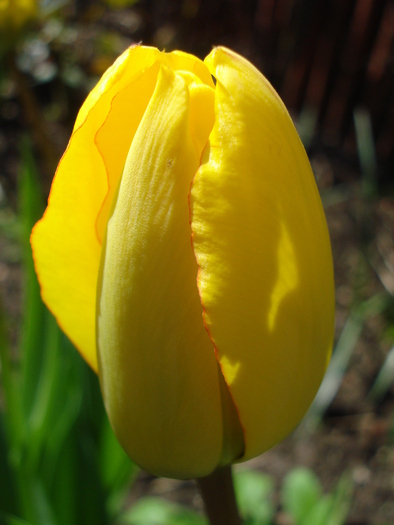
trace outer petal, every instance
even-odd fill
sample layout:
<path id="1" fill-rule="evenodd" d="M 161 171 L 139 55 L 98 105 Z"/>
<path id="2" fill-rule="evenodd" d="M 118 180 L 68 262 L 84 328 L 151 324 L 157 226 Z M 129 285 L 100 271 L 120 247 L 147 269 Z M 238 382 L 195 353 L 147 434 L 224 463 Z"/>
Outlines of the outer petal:
<path id="1" fill-rule="evenodd" d="M 52 187 L 48 207 L 43 218 L 33 230 L 32 243 L 36 269 L 40 281 L 43 300 L 54 314 L 60 325 L 77 347 L 93 369 L 97 370 L 95 335 L 95 315 L 97 279 L 102 240 L 106 226 L 109 210 L 132 140 L 155 87 L 160 62 L 167 63 L 176 69 L 186 69 L 197 72 L 204 82 L 212 84 L 208 69 L 198 58 L 182 53 L 164 54 L 153 48 L 136 46 L 127 50 L 103 76 L 87 98 L 78 115 L 69 145 L 59 165 Z"/>
<path id="2" fill-rule="evenodd" d="M 237 408 L 245 434 L 246 451 L 242 459 L 247 459 L 265 451 L 285 436 L 301 419 L 315 395 L 327 365 L 332 345 L 334 316 L 334 294 L 331 250 L 324 214 L 308 159 L 284 105 L 268 82 L 248 61 L 226 49 L 217 48 L 207 57 L 206 63 L 217 80 L 215 99 L 215 125 L 210 137 L 210 149 L 206 152 L 207 162 L 201 166 L 194 180 L 191 196 L 193 243 L 199 269 L 199 288 L 204 311 L 205 324 L 216 347 L 222 370 Z"/>
<path id="3" fill-rule="evenodd" d="M 148 471 L 160 475 L 181 478 L 203 476 L 212 471 L 220 460 L 223 439 L 221 403 L 217 364 L 213 346 L 203 326 L 201 305 L 196 284 L 197 266 L 191 245 L 188 202 L 191 181 L 198 167 L 200 154 L 191 135 L 196 123 L 191 119 L 199 113 L 189 108 L 201 100 L 201 89 L 205 90 L 204 101 L 210 100 L 210 111 L 206 110 L 206 115 L 213 125 L 213 90 L 209 98 L 208 87 L 189 91 L 185 78 L 162 66 L 156 88 L 131 146 L 107 231 L 103 252 L 98 295 L 98 324 L 99 372 L 105 405 L 117 437 L 131 458 Z M 207 128 L 205 142 L 210 133 Z"/>
<path id="4" fill-rule="evenodd" d="M 108 117 L 114 97 L 141 77 L 145 69 L 151 66 L 159 52 L 155 49 L 135 47 L 127 50 L 105 74 L 86 100 L 79 113 L 69 145 L 59 164 L 52 187 L 47 210 L 42 220 L 36 224 L 31 239 L 36 269 L 39 278 L 43 300 L 54 314 L 62 328 L 74 343 L 91 366 L 97 371 L 95 335 L 95 315 L 97 279 L 101 248 L 101 242 L 96 230 L 97 218 L 108 190 L 108 179 L 105 164 L 94 142 L 96 134 Z M 115 136 L 124 138 L 126 133 L 130 144 L 138 123 L 133 121 L 133 127 L 127 128 L 127 113 L 135 108 L 130 102 L 125 109 L 125 124 L 116 130 Z M 134 104 L 138 105 L 140 94 L 135 92 Z M 151 87 L 152 93 L 155 83 L 154 78 Z"/>

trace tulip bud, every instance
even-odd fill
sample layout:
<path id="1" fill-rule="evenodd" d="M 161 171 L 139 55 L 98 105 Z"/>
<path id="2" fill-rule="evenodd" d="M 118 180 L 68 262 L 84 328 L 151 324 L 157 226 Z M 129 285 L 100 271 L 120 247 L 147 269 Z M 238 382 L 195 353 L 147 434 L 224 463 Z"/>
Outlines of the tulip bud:
<path id="1" fill-rule="evenodd" d="M 120 443 L 135 462 L 156 475 L 183 478 L 206 476 L 218 467 L 259 455 L 285 437 L 301 421 L 320 384 L 331 353 L 334 317 L 334 293 L 331 248 L 323 210 L 307 156 L 285 107 L 271 85 L 248 61 L 226 48 L 215 48 L 204 62 L 183 52 L 163 53 L 153 48 L 138 46 L 128 49 L 102 77 L 80 110 L 68 148 L 59 164 L 44 217 L 33 229 L 32 246 L 43 298 L 64 330 L 94 370 L 98 371 L 107 413 Z"/>

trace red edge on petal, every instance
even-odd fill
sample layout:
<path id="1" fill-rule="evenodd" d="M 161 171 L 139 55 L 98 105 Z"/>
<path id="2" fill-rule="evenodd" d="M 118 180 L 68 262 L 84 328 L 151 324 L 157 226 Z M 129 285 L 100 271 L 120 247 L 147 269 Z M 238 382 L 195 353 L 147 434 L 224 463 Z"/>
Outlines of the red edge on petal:
<path id="1" fill-rule="evenodd" d="M 90 110 L 83 121 L 72 133 L 66 148 L 60 159 L 53 178 L 47 202 L 47 206 L 43 214 L 42 218 L 38 220 L 34 226 L 30 235 L 30 243 L 33 247 L 33 240 L 37 226 L 45 220 L 48 210 L 51 206 L 52 192 L 61 164 L 67 153 L 76 134 L 81 130 L 87 119 L 90 113 Z M 61 323 L 53 310 L 45 302 L 43 298 L 43 291 L 45 288 L 41 280 L 39 272 L 37 270 L 37 262 L 34 249 L 32 249 L 32 254 L 33 262 L 36 274 L 40 289 L 40 294 L 43 301 L 50 312 L 54 317 L 60 329 L 65 333 L 66 333 Z M 87 360 L 88 364 L 97 375 L 98 369 L 89 361 Z M 78 349 L 78 346 L 68 334 L 67 336 L 74 346 Z"/>
<path id="2" fill-rule="evenodd" d="M 44 300 L 43 295 L 43 291 L 44 287 L 41 281 L 39 273 L 37 271 L 37 267 L 35 254 L 32 248 L 32 257 L 36 275 L 40 290 L 40 294 L 41 298 L 45 305 L 48 310 L 55 319 L 58 325 L 62 332 L 66 334 L 66 331 L 63 326 L 61 321 L 60 321 L 55 313 L 52 309 Z M 98 375 L 98 368 L 93 365 L 80 350 L 75 342 L 72 337 L 67 334 L 68 339 L 70 340 L 73 345 L 79 352 L 83 357 L 93 371 Z M 30 235 L 30 243 L 32 247 L 32 241 L 35 234 L 35 230 L 37 226 L 40 222 L 44 220 L 46 213 L 47 209 L 46 209 L 43 216 L 34 226 Z M 66 154 L 68 147 L 62 157 Z M 48 206 L 49 204 L 49 197 L 48 199 Z"/>
<path id="3" fill-rule="evenodd" d="M 51 205 L 51 198 L 53 186 L 63 159 L 66 155 L 70 147 L 74 137 L 81 129 L 86 122 L 92 109 L 90 109 L 86 114 L 85 118 L 81 122 L 76 129 L 74 129 L 64 152 L 60 159 L 53 178 L 52 181 L 46 208 L 41 219 L 40 218 L 34 226 L 30 235 L 30 243 L 32 247 L 33 245 L 32 241 L 38 224 L 45 220 L 48 209 Z M 40 289 L 40 294 L 43 301 L 43 291 L 45 287 L 43 284 L 37 271 L 37 261 L 33 248 L 32 253 L 33 262 L 36 274 Z M 47 308 L 54 317 L 60 329 L 65 333 L 66 333 L 60 321 L 50 307 L 45 303 Z M 108 171 L 103 158 L 103 161 L 107 176 L 107 183 L 108 189 L 106 195 L 100 208 L 99 214 L 109 193 Z M 126 52 L 130 53 L 133 48 L 140 47 L 141 43 L 130 45 Z M 96 219 L 96 236 L 100 246 L 102 243 L 98 235 L 97 226 L 98 215 Z M 87 360 L 88 364 L 97 375 L 98 372 L 97 367 L 94 367 L 92 363 Z M 94 138 L 95 145 L 99 152 L 101 157 L 101 151 L 97 148 L 96 139 L 97 131 Z M 73 345 L 78 349 L 78 347 L 71 337 L 68 336 Z M 108 114 L 106 119 L 108 118 Z M 111 105 L 112 107 L 112 100 Z"/>
<path id="4" fill-rule="evenodd" d="M 87 120 L 91 111 L 90 109 L 83 120 L 76 129 L 74 129 L 68 142 L 66 149 L 60 159 L 57 166 L 54 176 L 52 180 L 46 208 L 44 212 L 43 217 L 34 225 L 30 238 L 31 240 L 33 236 L 35 228 L 39 223 L 45 219 L 46 214 L 51 202 L 51 198 L 52 190 L 56 178 L 61 164 L 63 159 L 66 155 L 70 147 L 74 137 L 83 126 Z M 129 52 L 134 48 L 140 46 L 140 44 L 132 44 L 128 49 Z M 41 284 L 39 280 L 38 273 L 37 275 L 38 279 L 41 289 Z M 98 130 L 95 135 L 95 139 L 98 132 Z M 33 262 L 34 260 L 34 252 L 33 254 Z M 108 114 L 105 120 L 107 120 Z M 99 129 L 101 129 L 101 125 Z M 112 100 L 111 105 L 112 107 Z M 96 145 L 96 139 L 95 142 Z"/>
<path id="5" fill-rule="evenodd" d="M 43 285 L 41 281 L 39 273 L 37 271 L 37 267 L 35 254 L 32 248 L 32 254 L 33 262 L 37 279 L 40 289 L 40 294 L 41 298 L 45 305 L 48 310 L 55 319 L 58 325 L 62 332 L 66 334 L 66 331 L 63 326 L 61 321 L 60 321 L 55 313 L 49 305 L 44 301 L 43 296 Z M 75 342 L 72 337 L 67 334 L 68 339 L 70 340 L 74 347 L 78 350 L 81 355 L 83 355 L 83 359 L 87 362 L 91 369 L 98 375 L 98 368 L 93 365 L 80 350 Z M 35 234 L 35 230 L 37 225 L 45 219 L 46 209 L 43 216 L 37 223 L 36 223 L 32 230 L 30 237 L 30 243 L 32 247 L 32 240 Z"/>
<path id="6" fill-rule="evenodd" d="M 196 279 L 196 284 L 199 296 L 202 309 L 202 316 L 203 324 L 208 336 L 211 341 L 214 348 L 215 357 L 217 361 L 221 371 L 229 393 L 238 417 L 238 420 L 242 430 L 245 445 L 243 453 L 239 458 L 235 458 L 240 461 L 245 454 L 246 448 L 247 435 L 246 430 L 242 422 L 240 415 L 239 409 L 235 401 L 230 388 L 227 383 L 226 378 L 223 372 L 222 366 L 219 359 L 217 346 L 215 342 L 207 324 L 206 317 L 206 309 L 204 305 L 198 284 L 200 276 L 201 271 L 201 267 L 199 265 L 195 254 L 193 240 L 194 234 L 192 228 L 191 190 L 194 182 L 195 176 L 194 176 L 190 186 L 190 191 L 188 196 L 189 218 L 189 222 L 191 229 L 191 244 L 193 252 L 195 256 L 198 269 Z M 204 146 L 200 159 L 199 168 L 202 164 L 202 158 L 205 150 Z"/>
<path id="7" fill-rule="evenodd" d="M 107 121 L 111 112 L 112 107 L 114 99 L 116 98 L 119 93 L 117 93 L 111 100 L 109 110 L 103 122 L 96 132 L 94 136 L 94 144 L 101 158 L 105 170 L 107 182 L 107 190 L 101 204 L 96 217 L 95 222 L 95 234 L 98 242 L 101 247 L 102 243 L 102 239 L 100 237 L 98 229 L 98 221 L 101 214 L 110 192 L 109 171 L 104 157 L 98 145 L 97 140 L 97 136 L 101 129 L 103 128 Z M 121 177 L 121 174 L 118 176 Z"/>
<path id="8" fill-rule="evenodd" d="M 30 236 L 30 245 L 33 246 L 32 241 L 35 234 L 35 231 L 38 225 L 43 221 L 44 221 L 50 205 L 51 200 L 52 190 L 56 177 L 62 161 L 65 156 L 66 155 L 71 143 L 71 141 L 74 135 L 80 128 L 79 128 L 73 132 L 67 146 L 65 151 L 61 157 L 58 164 L 53 178 L 51 184 L 51 186 L 47 202 L 47 206 L 43 214 L 42 218 L 37 221 L 32 229 Z M 40 292 L 42 296 L 42 289 L 43 287 L 40 278 L 39 274 L 37 272 L 36 260 L 34 251 L 32 248 L 32 254 L 34 266 L 36 273 L 37 279 L 40 286 Z"/>

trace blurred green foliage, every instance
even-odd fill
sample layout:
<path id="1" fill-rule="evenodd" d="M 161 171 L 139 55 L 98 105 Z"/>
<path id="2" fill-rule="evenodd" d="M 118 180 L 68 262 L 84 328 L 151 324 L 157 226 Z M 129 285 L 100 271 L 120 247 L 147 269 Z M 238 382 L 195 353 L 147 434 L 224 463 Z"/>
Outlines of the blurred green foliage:
<path id="1" fill-rule="evenodd" d="M 291 516 L 295 525 L 344 525 L 349 511 L 351 500 L 352 484 L 348 476 L 344 475 L 339 482 L 335 490 L 332 494 L 324 495 L 320 482 L 316 475 L 310 470 L 303 468 L 296 468 L 285 477 L 282 488 L 282 502 L 283 508 L 288 515 Z"/>
<path id="2" fill-rule="evenodd" d="M 38 176 L 29 143 L 25 140 L 22 146 L 22 167 L 19 184 L 19 203 L 18 228 L 22 250 L 24 289 L 24 305 L 20 339 L 17 348 L 12 348 L 7 338 L 5 312 L 1 313 L 0 350 L 4 410 L 0 415 L 0 516 L 5 523 L 15 523 L 16 516 L 33 525 L 108 524 L 119 513 L 125 488 L 137 471 L 115 439 L 104 411 L 97 378 L 76 352 L 42 302 L 33 264 L 29 240 L 32 225 L 42 216 L 44 207 Z"/>
<path id="3" fill-rule="evenodd" d="M 281 496 L 282 510 L 288 523 L 296 525 L 344 525 L 347 517 L 351 501 L 352 484 L 348 476 L 344 475 L 340 480 L 333 493 L 324 494 L 319 480 L 313 472 L 305 468 L 295 468 L 284 478 L 281 490 Z M 244 525 L 275 525 L 276 507 L 273 500 L 274 488 L 274 481 L 271 476 L 254 471 L 239 471 L 234 474 L 234 482 L 237 500 Z M 207 520 L 198 514 L 186 508 L 159 498 L 148 497 L 142 499 L 122 516 L 121 523 L 125 525 L 208 525 Z"/>

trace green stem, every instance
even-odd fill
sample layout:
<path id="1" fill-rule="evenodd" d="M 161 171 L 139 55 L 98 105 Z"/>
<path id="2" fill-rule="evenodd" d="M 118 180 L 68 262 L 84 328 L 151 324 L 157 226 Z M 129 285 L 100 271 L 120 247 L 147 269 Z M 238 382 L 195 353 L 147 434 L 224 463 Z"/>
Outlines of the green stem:
<path id="1" fill-rule="evenodd" d="M 197 479 L 198 484 L 203 498 L 209 520 L 211 525 L 241 525 L 241 520 L 239 515 L 235 497 L 234 489 L 231 470 L 231 466 L 227 466 L 216 470 L 211 474 L 203 478 Z"/>

